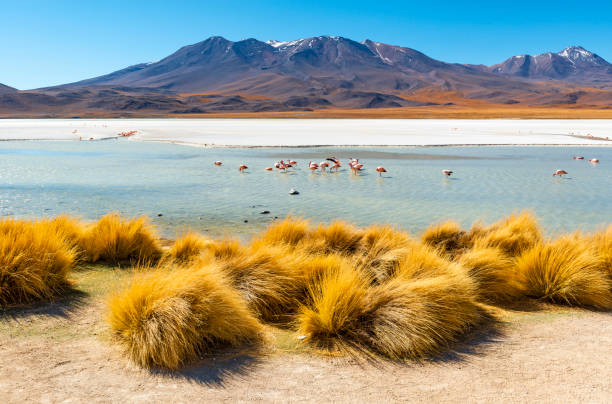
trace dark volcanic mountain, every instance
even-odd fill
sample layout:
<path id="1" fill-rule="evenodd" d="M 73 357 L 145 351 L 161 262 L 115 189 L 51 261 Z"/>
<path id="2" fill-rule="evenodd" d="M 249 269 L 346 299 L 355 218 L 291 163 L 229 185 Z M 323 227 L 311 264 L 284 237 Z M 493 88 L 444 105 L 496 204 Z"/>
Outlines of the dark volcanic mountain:
<path id="1" fill-rule="evenodd" d="M 234 42 L 221 37 L 212 37 L 201 42 L 184 47 L 160 61 L 135 65 L 103 76 L 64 85 L 28 91 L 0 90 L 0 116 L 62 116 L 107 114 L 132 115 L 156 115 L 222 112 L 299 111 L 326 108 L 398 108 L 402 107 L 462 105 L 481 108 L 490 105 L 539 105 L 584 104 L 606 107 L 612 106 L 612 65 L 593 53 L 577 47 L 568 48 L 558 53 L 514 57 L 501 64 L 490 67 L 447 63 L 433 59 L 413 49 L 370 41 L 357 42 L 343 37 L 320 36 L 290 42 L 246 40 Z"/>
<path id="2" fill-rule="evenodd" d="M 17 89 L 10 87 L 0 83 L 0 94 L 5 94 L 12 93 L 17 91 Z"/>
<path id="3" fill-rule="evenodd" d="M 321 36 L 289 42 L 270 41 L 266 42 L 250 39 L 234 42 L 218 37 L 213 37 L 199 43 L 181 48 L 173 54 L 155 63 L 140 64 L 103 76 L 71 84 L 70 86 L 112 85 L 161 88 L 174 91 L 196 93 L 231 89 L 242 92 L 256 92 L 263 95 L 275 95 L 291 93 L 303 95 L 307 91 L 324 94 L 336 89 L 383 90 L 397 90 L 414 89 L 436 84 L 445 85 L 444 75 L 473 75 L 472 80 L 493 80 L 474 68 L 440 62 L 412 49 L 388 45 L 367 40 L 362 43 L 340 37 Z M 462 80 L 451 80 L 458 83 Z"/>
<path id="4" fill-rule="evenodd" d="M 601 82 L 609 84 L 612 79 L 612 64 L 595 54 L 581 47 L 573 46 L 556 53 L 546 53 L 535 56 L 527 55 L 514 56 L 499 64 L 486 68 L 493 73 L 525 78 L 564 80 L 585 83 L 596 83 Z"/>
<path id="5" fill-rule="evenodd" d="M 219 37 L 213 37 L 199 43 L 183 47 L 171 55 L 157 62 L 136 65 L 107 75 L 71 84 L 70 88 L 95 85 L 114 86 L 151 87 L 186 93 L 229 91 L 273 96 L 284 95 L 326 95 L 338 89 L 380 91 L 412 90 L 432 86 L 437 86 L 446 90 L 460 90 L 483 86 L 490 89 L 508 88 L 508 81 L 474 67 L 442 62 L 431 58 L 413 49 L 379 43 L 368 40 L 361 43 L 342 37 L 321 36 L 288 42 L 269 41 L 265 43 L 252 38 L 235 42 Z"/>

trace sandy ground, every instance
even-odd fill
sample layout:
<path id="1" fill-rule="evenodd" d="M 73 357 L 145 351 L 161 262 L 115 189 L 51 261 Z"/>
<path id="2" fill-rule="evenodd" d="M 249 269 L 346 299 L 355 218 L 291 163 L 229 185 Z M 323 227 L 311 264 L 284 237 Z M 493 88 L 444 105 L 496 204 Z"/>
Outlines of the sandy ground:
<path id="1" fill-rule="evenodd" d="M 442 145 L 570 145 L 575 144 L 612 145 L 611 141 L 599 139 L 612 138 L 612 120 L 482 120 L 404 119 L 102 119 L 96 120 L 88 119 L 21 119 L 0 120 L 0 140 L 30 139 L 47 140 L 82 140 L 111 138 L 122 132 L 135 130 L 139 132 L 130 140 L 160 141 L 209 146 L 315 146 L 396 145 L 409 146 Z"/>
<path id="2" fill-rule="evenodd" d="M 277 350 L 256 356 L 248 353 L 233 353 L 206 359 L 202 363 L 174 375 L 146 372 L 130 365 L 110 343 L 104 325 L 100 321 L 103 305 L 99 303 L 70 309 L 55 305 L 11 315 L 0 332 L 0 403 L 40 402 L 45 403 L 78 402 L 167 402 L 178 403 L 201 402 L 449 402 L 612 402 L 612 314 L 565 309 L 553 311 L 511 313 L 505 321 L 500 334 L 481 337 L 443 358 L 422 364 L 365 363 L 344 357 L 336 358 L 304 353 L 289 353 Z"/>

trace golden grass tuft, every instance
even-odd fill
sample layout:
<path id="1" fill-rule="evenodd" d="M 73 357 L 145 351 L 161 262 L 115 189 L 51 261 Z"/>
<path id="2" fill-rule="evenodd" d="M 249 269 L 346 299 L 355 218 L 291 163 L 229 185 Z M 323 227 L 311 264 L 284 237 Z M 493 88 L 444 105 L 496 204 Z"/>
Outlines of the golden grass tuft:
<path id="1" fill-rule="evenodd" d="M 389 226 L 374 225 L 365 229 L 359 250 L 355 253 L 356 266 L 361 269 L 372 274 L 376 280 L 386 279 L 392 273 L 396 270 L 401 260 L 405 257 L 408 248 L 414 247 L 417 243 L 406 233 Z"/>
<path id="2" fill-rule="evenodd" d="M 477 327 L 487 322 L 489 316 L 474 299 L 474 286 L 469 278 L 458 276 L 438 276 L 414 281 L 407 281 L 401 278 L 392 279 L 369 290 L 368 297 L 368 313 L 361 321 L 364 328 L 361 332 L 371 349 L 387 358 L 419 360 L 435 356 L 449 349 L 463 337 Z"/>
<path id="3" fill-rule="evenodd" d="M 302 306 L 297 319 L 299 326 L 299 333 L 306 337 L 306 341 L 329 348 L 345 348 L 350 344 L 354 343 L 358 337 L 359 327 L 359 320 L 365 313 L 367 309 L 367 296 L 369 281 L 357 271 L 345 267 L 338 270 L 328 272 L 309 285 L 309 306 Z"/>
<path id="4" fill-rule="evenodd" d="M 156 262 L 161 256 L 162 251 L 155 233 L 144 217 L 129 219 L 125 219 L 116 214 L 112 213 L 104 216 L 85 230 L 81 244 L 87 261 L 93 263 L 101 261 L 113 264 L 118 264 L 124 262 Z"/>
<path id="5" fill-rule="evenodd" d="M 511 256 L 517 256 L 523 252 L 539 243 L 542 239 L 540 227 L 534 215 L 529 212 L 524 212 L 517 215 L 511 215 L 488 227 L 483 229 L 478 226 L 476 230 L 471 232 L 475 237 L 474 244 L 477 248 L 492 247 L 500 248 L 505 253 Z"/>
<path id="6" fill-rule="evenodd" d="M 612 224 L 606 228 L 594 234 L 590 240 L 588 240 L 594 247 L 596 252 L 601 260 L 601 265 L 605 273 L 607 273 L 612 280 Z"/>
<path id="7" fill-rule="evenodd" d="M 221 260 L 226 260 L 241 256 L 242 256 L 246 253 L 246 249 L 239 241 L 230 239 L 225 239 L 221 240 L 215 241 L 210 241 L 206 244 L 205 249 L 205 253 L 203 259 L 204 261 L 208 261 L 211 259 Z M 210 257 L 206 257 L 207 254 Z"/>
<path id="8" fill-rule="evenodd" d="M 469 240 L 466 233 L 457 222 L 450 220 L 445 222 L 431 225 L 422 233 L 421 240 L 423 243 L 438 249 L 447 254 L 453 255 L 464 250 L 470 246 Z"/>
<path id="9" fill-rule="evenodd" d="M 421 359 L 441 353 L 471 330 L 488 320 L 488 316 L 474 299 L 474 285 L 467 276 L 443 276 L 414 280 L 397 277 L 371 287 L 371 281 L 359 271 L 346 266 L 339 270 L 328 272 L 311 285 L 309 303 L 302 306 L 297 319 L 300 334 L 304 335 L 309 343 L 326 348 L 381 355 L 393 359 Z"/>
<path id="10" fill-rule="evenodd" d="M 361 230 L 343 221 L 335 221 L 327 226 L 320 224 L 315 230 L 311 232 L 307 238 L 303 239 L 301 247 L 311 253 L 318 254 L 334 253 L 348 255 L 353 254 L 359 247 L 363 234 Z"/>
<path id="11" fill-rule="evenodd" d="M 469 276 L 476 282 L 477 288 L 477 294 L 480 299 L 493 303 L 500 303 L 509 302 L 522 298 L 522 290 L 519 275 L 512 259 L 510 258 L 498 248 L 490 247 L 483 248 L 475 248 L 461 255 L 458 261 L 468 272 Z"/>
<path id="12" fill-rule="evenodd" d="M 264 244 L 286 244 L 294 246 L 308 236 L 310 231 L 310 225 L 308 221 L 300 218 L 296 218 L 289 216 L 281 221 L 271 224 L 256 240 Z"/>
<path id="13" fill-rule="evenodd" d="M 239 291 L 249 306 L 262 320 L 277 323 L 283 323 L 289 321 L 289 317 L 297 307 L 304 280 L 301 268 L 297 266 L 289 250 L 281 246 L 259 246 L 255 248 L 245 247 L 242 252 L 227 259 L 217 261 L 221 269 L 231 281 L 233 286 Z"/>
<path id="14" fill-rule="evenodd" d="M 7 218 L 0 220 L 0 305 L 20 304 L 36 300 L 49 299 L 60 293 L 68 284 L 67 276 L 76 264 L 76 251 L 64 232 L 58 232 L 53 221 L 44 221 L 34 222 Z"/>
<path id="15" fill-rule="evenodd" d="M 586 306 L 601 309 L 612 309 L 612 281 L 602 269 L 601 259 L 587 241 L 575 235 L 561 237 L 551 242 L 541 242 L 518 257 L 516 261 L 516 266 L 521 278 L 525 292 L 528 296 L 556 303 L 574 306 Z"/>
<path id="16" fill-rule="evenodd" d="M 168 250 L 164 254 L 163 260 L 172 262 L 181 265 L 189 264 L 198 258 L 206 249 L 210 242 L 210 241 L 197 233 L 189 232 L 178 238 Z"/>
<path id="17" fill-rule="evenodd" d="M 432 248 L 426 245 L 414 243 L 410 248 L 405 249 L 405 253 L 393 273 L 389 274 L 389 277 L 401 277 L 405 279 L 421 279 L 445 275 L 453 276 L 457 275 L 461 276 L 466 275 L 465 269 L 455 262 L 453 262 L 438 254 L 438 250 Z"/>
<path id="18" fill-rule="evenodd" d="M 84 233 L 85 226 L 77 219 L 63 214 L 52 219 L 44 219 L 39 222 L 45 222 L 47 226 L 49 226 L 50 231 L 54 232 L 66 238 L 66 241 L 76 248 L 81 250 L 81 244 Z"/>
<path id="19" fill-rule="evenodd" d="M 110 299 L 108 320 L 116 340 L 120 342 L 131 360 L 143 367 L 156 368 L 176 369 L 185 364 L 197 360 L 202 354 L 212 352 L 220 346 L 236 346 L 259 341 L 262 336 L 262 327 L 249 310 L 240 295 L 230 287 L 226 279 L 212 266 L 196 269 L 188 268 L 169 270 L 157 270 L 135 279 L 127 289 L 117 294 Z"/>

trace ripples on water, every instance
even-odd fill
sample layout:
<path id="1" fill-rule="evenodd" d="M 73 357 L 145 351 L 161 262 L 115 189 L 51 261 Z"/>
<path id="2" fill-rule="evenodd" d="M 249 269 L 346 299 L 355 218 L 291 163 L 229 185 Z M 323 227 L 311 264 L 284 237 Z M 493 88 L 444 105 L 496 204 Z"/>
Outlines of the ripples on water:
<path id="1" fill-rule="evenodd" d="M 339 218 L 363 225 L 374 223 L 389 223 L 413 232 L 421 231 L 432 222 L 452 218 L 467 226 L 478 219 L 490 222 L 518 210 L 531 209 L 540 217 L 545 228 L 551 232 L 578 229 L 590 230 L 612 220 L 612 148 L 576 147 L 465 147 L 431 148 L 307 148 L 215 149 L 122 140 L 88 142 L 0 142 L 0 214 L 21 217 L 54 216 L 63 213 L 94 219 L 112 210 L 127 215 L 149 215 L 165 236 L 174 237 L 178 232 L 190 229 L 218 236 L 255 233 L 272 220 L 291 214 L 325 222 Z M 340 156 L 344 169 L 337 173 L 312 173 L 306 168 L 309 160 L 320 161 L 330 155 Z M 289 173 L 268 172 L 263 169 L 283 157 L 299 160 L 297 169 Z M 358 176 L 351 175 L 345 163 L 349 157 L 358 157 L 367 170 Z M 583 155 L 587 159 L 597 157 L 602 161 L 598 165 L 572 160 L 572 155 Z M 551 177 L 554 169 L 565 169 L 570 174 L 564 179 Z M 381 179 L 374 170 L 377 165 L 383 165 L 389 171 Z M 448 180 L 441 173 L 441 169 L 453 169 L 456 174 Z M 248 173 L 240 174 L 236 168 L 243 162 L 249 166 Z M 300 196 L 288 195 L 290 188 L 298 189 Z M 214 160 L 223 160 L 223 167 L 213 166 Z M 269 209 L 269 216 L 259 213 Z"/>

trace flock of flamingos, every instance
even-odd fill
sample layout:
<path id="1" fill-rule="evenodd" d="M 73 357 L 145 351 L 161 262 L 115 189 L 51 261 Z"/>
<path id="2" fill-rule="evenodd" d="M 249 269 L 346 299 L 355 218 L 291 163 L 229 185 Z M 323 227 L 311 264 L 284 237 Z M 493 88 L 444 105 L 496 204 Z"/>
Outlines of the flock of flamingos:
<path id="1" fill-rule="evenodd" d="M 317 163 L 309 160 L 308 167 L 312 172 L 319 170 L 324 173 L 327 168 L 331 172 L 338 171 L 341 166 L 340 160 L 332 156 L 319 163 Z M 281 160 L 274 163 L 273 167 L 266 167 L 265 171 L 273 171 L 275 168 L 284 171 L 297 165 L 297 161 L 288 159 L 287 161 Z M 359 160 L 354 158 L 350 158 L 348 164 L 348 165 L 352 172 L 356 175 L 364 168 L 364 164 L 359 162 Z M 561 176 L 568 174 L 568 172 L 559 168 L 553 174 L 553 176 Z M 378 166 L 375 170 L 380 176 L 388 171 L 384 167 Z M 449 177 L 453 174 L 453 170 L 445 169 L 441 171 L 445 176 Z M 238 172 L 244 172 L 248 167 L 245 163 L 238 166 Z M 599 163 L 599 158 L 590 158 L 588 162 L 595 164 Z M 584 156 L 573 156 L 572 160 L 584 160 Z M 220 160 L 214 162 L 214 165 L 219 166 L 223 164 Z"/>
<path id="2" fill-rule="evenodd" d="M 338 171 L 342 165 L 339 159 L 332 156 L 319 163 L 317 163 L 309 160 L 308 167 L 312 172 L 319 170 L 324 173 L 328 168 L 330 172 Z M 266 167 L 265 171 L 273 171 L 275 168 L 279 170 L 284 171 L 297 165 L 297 161 L 288 159 L 287 161 L 281 160 L 274 163 L 273 167 Z M 359 160 L 354 158 L 350 158 L 348 165 L 351 170 L 355 175 L 364 168 L 364 164 L 359 162 Z M 239 173 L 244 171 L 249 168 L 245 163 L 238 166 Z M 387 171 L 384 167 L 378 166 L 376 169 L 380 176 Z M 223 165 L 222 161 L 215 161 L 214 165 L 219 166 Z M 447 176 L 448 175 L 452 174 L 452 171 L 448 170 L 443 170 Z"/>

